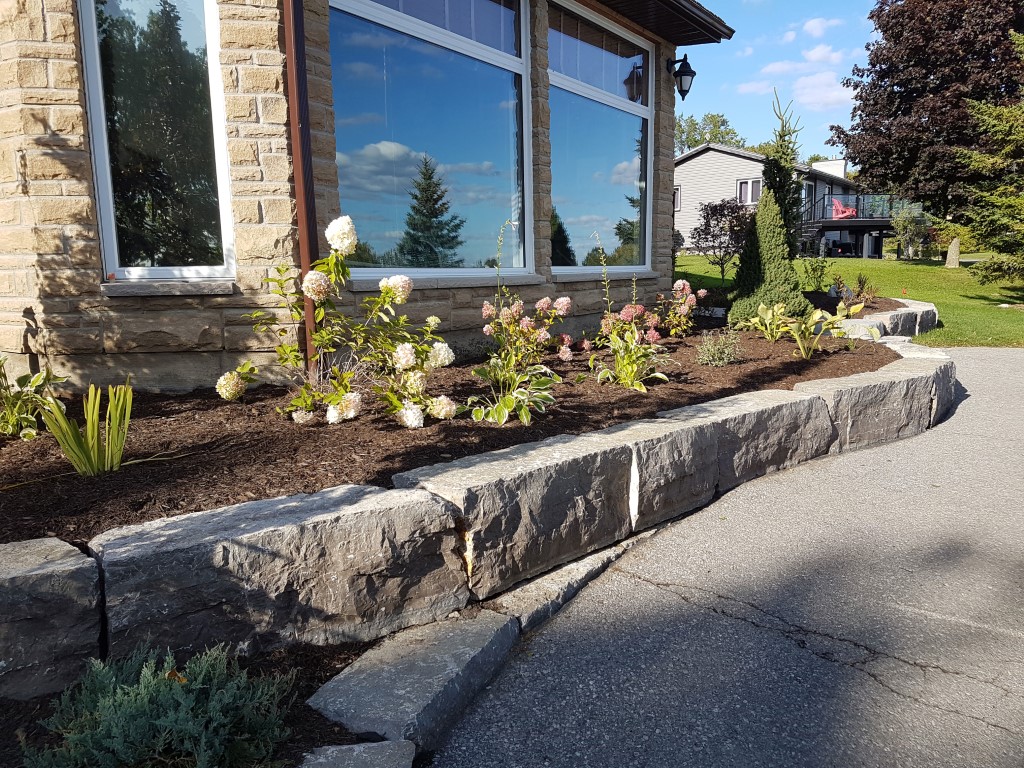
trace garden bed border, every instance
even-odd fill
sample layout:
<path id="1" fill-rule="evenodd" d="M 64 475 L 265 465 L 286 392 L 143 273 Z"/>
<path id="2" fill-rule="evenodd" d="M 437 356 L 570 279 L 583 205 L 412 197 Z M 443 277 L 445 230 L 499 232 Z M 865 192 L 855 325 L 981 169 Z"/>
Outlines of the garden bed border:
<path id="1" fill-rule="evenodd" d="M 873 326 L 902 358 L 875 372 L 797 384 L 794 391 L 763 390 L 665 412 L 658 416 L 577 436 L 560 436 L 395 475 L 395 490 L 349 485 L 310 494 L 242 504 L 114 529 L 92 539 L 85 554 L 55 538 L 0 544 L 0 665 L 0 696 L 18 699 L 58 691 L 78 677 L 88 656 L 122 655 L 140 642 L 188 652 L 224 641 L 244 649 L 303 642 L 326 643 L 374 639 L 407 627 L 439 620 L 474 601 L 488 599 L 521 582 L 702 507 L 719 494 L 753 478 L 815 458 L 918 434 L 940 422 L 954 405 L 955 367 L 946 353 L 912 344 L 908 336 L 932 329 L 939 319 L 934 305 L 905 301 L 906 308 L 845 322 L 853 334 Z"/>

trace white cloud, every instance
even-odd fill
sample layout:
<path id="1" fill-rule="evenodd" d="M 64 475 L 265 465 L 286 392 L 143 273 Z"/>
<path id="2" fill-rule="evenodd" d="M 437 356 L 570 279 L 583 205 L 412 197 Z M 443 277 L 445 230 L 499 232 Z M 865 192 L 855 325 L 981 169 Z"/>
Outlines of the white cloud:
<path id="1" fill-rule="evenodd" d="M 796 38 L 797 34 L 794 30 L 787 31 L 782 37 L 781 42 L 785 44 L 793 42 Z"/>
<path id="2" fill-rule="evenodd" d="M 378 113 L 363 113 L 346 117 L 336 117 L 335 122 L 336 126 L 347 126 L 362 125 L 383 122 L 385 117 Z"/>
<path id="3" fill-rule="evenodd" d="M 612 222 L 609 218 L 599 215 L 589 214 L 576 217 L 567 218 L 564 223 L 570 226 L 589 227 L 602 227 L 606 228 L 610 226 Z"/>
<path id="4" fill-rule="evenodd" d="M 843 55 L 841 51 L 836 51 L 829 45 L 821 44 L 811 49 L 802 51 L 804 58 L 809 62 L 829 64 L 839 64 L 843 59 Z"/>
<path id="5" fill-rule="evenodd" d="M 384 73 L 382 69 L 372 64 L 364 62 L 346 62 L 341 65 L 340 69 L 345 74 L 346 78 L 368 80 L 379 80 L 384 78 Z"/>
<path id="6" fill-rule="evenodd" d="M 501 101 L 498 105 L 499 109 L 504 110 L 512 110 L 516 108 L 517 104 L 517 100 L 505 100 Z"/>
<path id="7" fill-rule="evenodd" d="M 832 71 L 824 71 L 816 74 L 798 78 L 793 85 L 793 92 L 794 98 L 799 104 L 812 111 L 823 111 L 850 105 L 853 91 L 842 86 L 836 73 Z"/>
<path id="8" fill-rule="evenodd" d="M 449 164 L 439 164 L 438 169 L 443 174 L 461 173 L 485 176 L 496 176 L 501 174 L 495 168 L 493 162 L 489 161 L 476 163 L 468 163 L 468 162 Z"/>
<path id="9" fill-rule="evenodd" d="M 635 157 L 630 160 L 621 162 L 615 165 L 611 172 L 610 183 L 614 185 L 636 185 L 640 172 L 640 157 Z"/>
<path id="10" fill-rule="evenodd" d="M 761 95 L 771 93 L 773 89 L 773 82 L 765 80 L 758 80 L 739 84 L 736 89 L 737 93 L 742 94 L 756 94 Z"/>
<path id="11" fill-rule="evenodd" d="M 737 58 L 738 57 L 747 57 L 751 56 L 754 52 L 754 48 L 751 46 L 746 46 L 735 54 Z"/>
<path id="12" fill-rule="evenodd" d="M 810 62 L 800 62 L 788 60 L 783 60 L 769 63 L 760 69 L 760 73 L 766 75 L 780 75 L 799 74 L 813 71 L 814 67 Z"/>
<path id="13" fill-rule="evenodd" d="M 831 27 L 842 25 L 844 22 L 840 19 L 827 19 L 822 17 L 818 17 L 806 21 L 803 26 L 803 31 L 812 37 L 817 38 L 823 37 L 827 30 Z"/>

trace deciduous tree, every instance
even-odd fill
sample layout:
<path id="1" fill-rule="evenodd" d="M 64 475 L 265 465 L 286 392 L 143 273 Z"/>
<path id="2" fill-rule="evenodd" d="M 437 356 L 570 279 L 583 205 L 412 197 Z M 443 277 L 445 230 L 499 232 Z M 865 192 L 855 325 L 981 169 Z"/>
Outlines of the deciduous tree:
<path id="1" fill-rule="evenodd" d="M 750 208 L 738 202 L 733 196 L 716 202 L 701 203 L 699 207 L 700 224 L 690 231 L 690 248 L 703 255 L 708 262 L 719 269 L 723 285 L 725 284 L 726 272 L 733 264 L 743 247 L 753 214 Z"/>
<path id="2" fill-rule="evenodd" d="M 967 101 L 974 99 L 998 105 L 1010 103 L 1020 94 L 1022 65 L 1007 34 L 1008 30 L 1024 31 L 1024 3 L 1020 0 L 981 3 L 976 0 L 879 0 L 869 16 L 880 38 L 868 45 L 868 65 L 855 67 L 843 84 L 854 90 L 854 105 L 850 129 L 833 125 L 830 143 L 845 148 L 847 158 L 860 168 L 860 181 L 879 190 L 888 190 L 925 204 L 929 212 L 942 217 L 961 212 L 969 201 L 969 189 L 984 177 L 964 161 L 961 149 L 978 149 L 982 129 L 970 115 Z"/>
<path id="3" fill-rule="evenodd" d="M 684 117 L 676 116 L 675 141 L 677 154 L 681 154 L 705 143 L 716 143 L 741 148 L 745 146 L 746 142 L 730 124 L 729 120 L 722 113 L 707 113 L 699 120 L 690 114 Z"/>

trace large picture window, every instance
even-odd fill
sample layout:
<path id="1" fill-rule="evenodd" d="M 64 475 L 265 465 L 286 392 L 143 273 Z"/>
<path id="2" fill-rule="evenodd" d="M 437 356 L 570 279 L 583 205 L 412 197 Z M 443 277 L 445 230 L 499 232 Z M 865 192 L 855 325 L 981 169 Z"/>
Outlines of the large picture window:
<path id="1" fill-rule="evenodd" d="M 214 0 L 102 0 L 82 4 L 83 26 L 102 242 L 106 271 L 119 278 L 228 276 L 232 268 L 226 161 L 222 89 L 216 51 L 219 34 Z"/>
<path id="2" fill-rule="evenodd" d="M 601 243 L 609 269 L 634 269 L 649 263 L 649 201 L 651 98 L 648 74 L 652 55 L 650 47 L 620 30 L 611 31 L 575 4 L 549 6 L 549 48 L 553 223 L 561 230 L 553 239 L 552 265 L 555 271 L 576 267 L 599 267 Z"/>
<path id="3" fill-rule="evenodd" d="M 526 64 L 521 52 L 522 20 L 517 2 L 505 0 L 332 0 L 330 25 L 340 209 L 354 218 L 360 237 L 359 249 L 350 261 L 352 267 L 380 271 L 431 269 L 491 271 L 495 263 L 497 233 L 507 219 L 518 225 L 505 231 L 502 269 L 526 269 L 526 194 L 529 172 L 524 150 Z"/>

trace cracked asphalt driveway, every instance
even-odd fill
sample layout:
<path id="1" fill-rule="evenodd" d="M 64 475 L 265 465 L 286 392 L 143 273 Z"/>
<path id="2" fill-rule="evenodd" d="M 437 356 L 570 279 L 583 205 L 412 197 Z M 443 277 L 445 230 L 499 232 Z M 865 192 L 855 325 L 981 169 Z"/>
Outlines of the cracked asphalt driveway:
<path id="1" fill-rule="evenodd" d="M 434 768 L 592 767 L 771 766 L 1022 768 L 1024 760 L 1024 350 L 963 349 L 952 352 L 965 393 L 954 414 L 927 434 L 881 447 L 820 460 L 748 483 L 637 546 L 524 643 L 500 676 L 480 695 L 434 758 Z"/>

